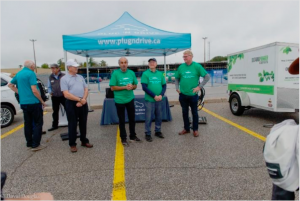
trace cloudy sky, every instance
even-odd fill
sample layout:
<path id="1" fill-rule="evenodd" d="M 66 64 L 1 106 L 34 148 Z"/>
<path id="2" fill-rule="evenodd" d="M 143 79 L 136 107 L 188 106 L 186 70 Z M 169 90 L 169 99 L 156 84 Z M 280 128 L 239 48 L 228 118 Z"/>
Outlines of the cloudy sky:
<path id="1" fill-rule="evenodd" d="M 194 61 L 203 62 L 204 58 L 204 42 L 203 37 L 207 37 L 206 42 L 210 42 L 210 52 L 206 44 L 206 59 L 218 56 L 225 56 L 232 53 L 278 41 L 283 42 L 299 43 L 299 1 L 281 1 L 277 2 L 267 1 L 167 1 L 145 1 L 141 2 L 133 1 L 48 1 L 41 2 L 37 1 L 1 1 L 1 68 L 16 68 L 28 59 L 33 60 L 33 44 L 28 39 L 35 39 L 36 58 L 38 66 L 44 63 L 53 63 L 64 56 L 62 45 L 62 35 L 80 34 L 100 29 L 114 22 L 126 11 L 139 21 L 156 28 L 172 32 L 191 33 L 192 41 L 192 50 L 194 54 Z M 166 57 L 167 63 L 182 63 L 182 52 Z M 143 64 L 149 58 L 139 57 L 129 57 L 129 64 Z M 118 58 L 96 58 L 96 61 L 105 60 L 109 66 L 116 66 Z M 74 58 L 83 63 L 85 58 L 68 53 L 68 58 Z M 157 57 L 159 63 L 163 63 L 163 57 Z"/>

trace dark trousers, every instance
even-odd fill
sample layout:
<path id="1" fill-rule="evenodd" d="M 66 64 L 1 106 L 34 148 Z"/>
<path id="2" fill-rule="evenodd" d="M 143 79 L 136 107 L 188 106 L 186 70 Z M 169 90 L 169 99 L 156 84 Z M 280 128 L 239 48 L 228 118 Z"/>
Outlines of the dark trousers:
<path id="1" fill-rule="evenodd" d="M 43 116 L 43 112 L 41 103 L 36 103 L 38 104 L 22 104 L 21 107 L 22 111 L 23 109 L 24 125 L 24 130 L 25 136 L 27 143 L 27 147 L 31 147 L 34 148 L 39 146 L 42 136 Z"/>
<path id="2" fill-rule="evenodd" d="M 272 195 L 272 200 L 295 200 L 295 193 L 293 192 L 287 191 L 281 188 L 280 187 L 273 184 Z"/>
<path id="3" fill-rule="evenodd" d="M 126 108 L 128 116 L 129 122 L 129 124 L 130 138 L 132 138 L 136 137 L 135 128 L 135 110 L 134 99 L 128 103 L 124 104 L 121 104 L 115 103 L 119 120 L 119 122 L 120 136 L 122 140 L 126 140 L 127 138 L 127 136 L 125 126 L 125 108 Z"/>
<path id="4" fill-rule="evenodd" d="M 193 118 L 193 130 L 196 131 L 198 130 L 198 120 L 199 122 L 197 103 L 198 105 L 198 96 L 197 94 L 193 96 L 188 96 L 181 93 L 180 92 L 179 97 L 180 104 L 182 108 L 182 114 L 184 122 L 184 128 L 186 131 L 190 131 L 189 114 L 189 107 L 191 107 L 192 114 Z"/>
<path id="5" fill-rule="evenodd" d="M 88 111 L 88 107 L 87 103 L 81 107 L 76 107 L 77 101 L 73 101 L 66 99 L 65 104 L 66 113 L 67 115 L 68 125 L 69 145 L 72 146 L 76 146 L 77 132 L 77 121 L 79 120 L 80 139 L 82 143 L 88 143 L 89 141 L 86 137 L 87 123 Z"/>
<path id="6" fill-rule="evenodd" d="M 59 97 L 53 96 L 51 97 L 52 103 L 53 112 L 52 116 L 53 118 L 52 127 L 58 127 L 59 119 L 59 107 L 61 103 L 65 109 L 65 100 L 66 100 L 64 96 Z"/>

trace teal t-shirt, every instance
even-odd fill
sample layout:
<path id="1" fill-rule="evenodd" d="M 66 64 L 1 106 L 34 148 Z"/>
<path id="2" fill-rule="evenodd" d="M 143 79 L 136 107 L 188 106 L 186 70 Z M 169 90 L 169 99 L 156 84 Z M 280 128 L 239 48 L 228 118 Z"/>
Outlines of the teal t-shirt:
<path id="1" fill-rule="evenodd" d="M 149 69 L 142 73 L 141 82 L 143 84 L 147 84 L 148 89 L 156 95 L 160 95 L 162 91 L 162 85 L 166 84 L 165 77 L 164 77 L 162 72 L 157 70 L 154 72 L 153 72 Z M 156 102 L 155 99 L 146 93 L 145 94 L 145 100 L 151 102 Z"/>
<path id="2" fill-rule="evenodd" d="M 127 69 L 126 72 L 124 72 L 120 69 L 116 69 L 118 70 L 114 70 L 111 77 L 109 85 L 112 86 L 125 86 L 128 84 L 137 85 L 138 83 L 135 73 L 131 70 Z M 122 90 L 118 91 L 113 91 L 114 93 L 114 98 L 116 103 L 120 104 L 124 104 L 130 102 L 133 98 L 134 100 L 134 95 L 133 90 Z"/>
<path id="3" fill-rule="evenodd" d="M 33 104 L 40 103 L 39 99 L 33 94 L 31 87 L 32 85 L 36 85 L 37 89 L 39 90 L 37 83 L 37 78 L 35 73 L 31 70 L 26 67 L 25 67 L 20 71 L 19 71 L 11 81 L 11 83 L 17 85 L 18 89 L 19 98 L 20 102 L 21 105 L 26 104 Z"/>
<path id="4" fill-rule="evenodd" d="M 207 74 L 206 70 L 203 68 L 201 64 L 194 62 L 192 62 L 191 65 L 187 65 L 186 63 L 181 64 L 178 68 L 175 74 L 175 78 L 178 79 L 180 79 L 180 83 L 179 88 L 180 86 L 180 92 L 185 95 L 192 96 L 196 94 L 194 92 L 193 94 L 193 89 L 197 87 L 199 84 L 199 80 L 200 76 L 203 77 Z"/>

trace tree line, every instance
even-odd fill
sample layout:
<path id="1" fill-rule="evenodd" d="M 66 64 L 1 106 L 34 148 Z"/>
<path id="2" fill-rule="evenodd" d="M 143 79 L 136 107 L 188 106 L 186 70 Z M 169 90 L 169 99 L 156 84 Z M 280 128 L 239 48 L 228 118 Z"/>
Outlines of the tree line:
<path id="1" fill-rule="evenodd" d="M 92 67 L 98 66 L 103 67 L 107 67 L 108 65 L 106 61 L 102 60 L 99 62 L 98 62 L 92 58 L 89 58 L 88 61 L 89 66 Z M 63 58 L 62 58 L 57 61 L 58 66 L 64 71 L 65 69 L 65 63 Z M 41 69 L 42 68 L 46 69 L 49 68 L 49 64 L 45 63 L 41 65 Z M 80 67 L 87 67 L 87 63 L 85 62 L 79 62 Z M 37 68 L 39 68 L 38 66 Z"/>

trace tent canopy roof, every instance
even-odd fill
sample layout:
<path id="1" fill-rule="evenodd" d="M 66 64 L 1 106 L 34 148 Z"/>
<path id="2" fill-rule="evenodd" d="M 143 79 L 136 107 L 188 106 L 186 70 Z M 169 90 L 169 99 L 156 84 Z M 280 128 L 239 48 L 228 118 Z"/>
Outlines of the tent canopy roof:
<path id="1" fill-rule="evenodd" d="M 187 33 L 175 33 L 161 30 L 147 25 L 135 19 L 126 11 L 118 20 L 107 26 L 98 30 L 82 34 L 68 35 L 63 35 L 63 46 L 64 50 L 77 55 L 93 57 L 109 57 L 132 56 L 138 57 L 141 56 L 167 56 L 191 47 L 191 34 Z"/>

